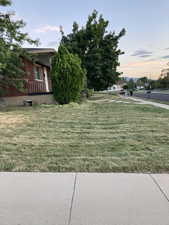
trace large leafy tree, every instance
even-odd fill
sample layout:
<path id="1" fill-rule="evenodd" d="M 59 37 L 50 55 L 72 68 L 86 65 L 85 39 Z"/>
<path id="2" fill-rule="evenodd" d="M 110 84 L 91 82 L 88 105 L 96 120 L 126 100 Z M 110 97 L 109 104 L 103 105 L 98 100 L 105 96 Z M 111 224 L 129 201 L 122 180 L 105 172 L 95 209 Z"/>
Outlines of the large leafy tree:
<path id="1" fill-rule="evenodd" d="M 34 41 L 30 39 L 27 33 L 25 33 L 21 32 L 21 30 L 25 25 L 25 23 L 21 20 L 16 21 L 12 19 L 13 13 L 4 13 L 0 11 L 0 94 L 1 94 L 10 86 L 14 86 L 18 88 L 19 88 L 23 85 L 23 81 L 24 73 L 22 69 L 22 56 L 26 57 L 30 57 L 24 50 L 21 46 L 26 42 L 30 44 L 38 44 L 38 41 Z M 0 7 L 11 5 L 11 1 L 9 0 L 0 0 Z"/>
<path id="2" fill-rule="evenodd" d="M 61 104 L 67 104 L 71 102 L 75 102 L 78 101 L 82 90 L 84 86 L 85 75 L 85 71 L 81 68 L 81 61 L 78 56 L 72 54 L 62 45 L 60 45 L 60 46 L 57 53 L 55 53 L 55 54 L 52 61 L 52 77 L 53 93 L 56 100 L 57 101 Z"/>
<path id="3" fill-rule="evenodd" d="M 108 32 L 107 29 L 109 22 L 104 19 L 102 15 L 99 16 L 97 11 L 95 9 L 92 14 L 88 18 L 86 25 L 80 29 L 76 21 L 73 25 L 72 33 L 71 33 L 66 36 L 62 31 L 62 43 L 67 47 L 70 52 L 79 56 L 82 62 L 82 66 L 87 70 L 87 76 L 88 88 L 93 88 L 96 90 L 103 90 L 113 85 L 117 81 L 120 74 L 117 70 L 117 66 L 119 66 L 119 55 L 124 54 L 118 47 L 119 43 L 119 39 L 125 34 L 125 29 L 122 29 L 119 34 L 115 34 L 115 32 Z"/>
<path id="4" fill-rule="evenodd" d="M 128 89 L 133 90 L 136 88 L 136 82 L 135 84 L 134 79 L 131 78 L 128 82 L 127 84 L 128 88 Z"/>
<path id="5" fill-rule="evenodd" d="M 147 77 L 142 77 L 137 80 L 137 84 L 138 86 L 142 86 L 146 88 L 147 84 L 148 86 L 149 81 Z"/>
<path id="6" fill-rule="evenodd" d="M 165 88 L 166 89 L 167 88 L 168 90 L 169 86 L 169 72 L 164 75 L 161 75 L 159 79 L 158 78 L 159 87 L 161 88 Z"/>

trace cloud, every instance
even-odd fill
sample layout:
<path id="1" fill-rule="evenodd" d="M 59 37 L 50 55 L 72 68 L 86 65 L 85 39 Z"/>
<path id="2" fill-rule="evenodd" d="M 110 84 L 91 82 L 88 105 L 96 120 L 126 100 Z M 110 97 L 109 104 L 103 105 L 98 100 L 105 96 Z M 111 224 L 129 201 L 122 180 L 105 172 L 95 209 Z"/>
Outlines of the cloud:
<path id="1" fill-rule="evenodd" d="M 35 32 L 39 33 L 54 32 L 60 32 L 60 27 L 59 26 L 55 26 L 48 25 L 35 29 Z"/>
<path id="2" fill-rule="evenodd" d="M 149 54 L 145 55 L 140 55 L 139 57 L 145 58 L 153 56 Z"/>
<path id="3" fill-rule="evenodd" d="M 166 56 L 159 57 L 162 59 L 169 59 L 169 55 L 164 55 Z"/>
<path id="4" fill-rule="evenodd" d="M 125 64 L 124 64 L 119 67 L 119 71 L 122 72 L 124 72 L 122 73 L 127 75 L 125 76 L 131 76 L 135 77 L 140 76 L 150 76 L 151 74 L 151 78 L 157 79 L 160 76 L 161 70 L 168 67 L 167 64 L 167 59 L 162 60 L 162 59 L 154 59 L 152 60 L 148 60 L 132 62 Z"/>
<path id="5" fill-rule="evenodd" d="M 146 60 L 146 61 L 133 62 L 126 64 L 125 63 L 122 67 L 121 65 L 121 68 L 125 68 L 126 70 L 126 68 L 131 69 L 133 69 L 137 67 L 147 66 L 148 64 L 148 66 L 152 65 L 150 66 L 154 65 L 158 65 L 159 61 L 150 60 Z"/>
<path id="6" fill-rule="evenodd" d="M 47 46 L 50 47 L 55 47 L 59 44 L 58 43 L 57 41 L 52 41 L 48 43 Z"/>
<path id="7" fill-rule="evenodd" d="M 145 50 L 141 49 L 143 50 L 139 49 L 141 50 L 137 50 L 130 56 L 136 56 L 145 58 L 146 57 L 151 57 L 153 53 L 153 52 Z"/>
<path id="8" fill-rule="evenodd" d="M 164 50 L 169 50 L 169 48 L 165 48 Z"/>

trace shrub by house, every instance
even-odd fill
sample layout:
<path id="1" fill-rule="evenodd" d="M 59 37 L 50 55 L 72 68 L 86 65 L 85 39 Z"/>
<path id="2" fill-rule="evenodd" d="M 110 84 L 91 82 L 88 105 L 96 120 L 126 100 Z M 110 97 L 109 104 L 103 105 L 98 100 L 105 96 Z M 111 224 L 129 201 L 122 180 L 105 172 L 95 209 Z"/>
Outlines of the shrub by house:
<path id="1" fill-rule="evenodd" d="M 71 54 L 64 45 L 60 45 L 58 51 L 54 56 L 52 62 L 52 79 L 53 93 L 55 98 L 58 103 L 63 104 L 67 104 L 71 102 L 76 102 L 80 99 L 80 94 L 84 86 L 85 72 L 82 68 L 81 66 L 81 62 L 78 56 Z"/>

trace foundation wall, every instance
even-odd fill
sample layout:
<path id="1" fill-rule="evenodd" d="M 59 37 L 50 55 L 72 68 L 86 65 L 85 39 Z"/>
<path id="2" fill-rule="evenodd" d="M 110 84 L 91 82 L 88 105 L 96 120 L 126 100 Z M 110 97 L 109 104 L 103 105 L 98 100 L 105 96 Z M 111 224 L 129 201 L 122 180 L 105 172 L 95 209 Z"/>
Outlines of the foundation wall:
<path id="1" fill-rule="evenodd" d="M 56 100 L 55 102 L 53 95 L 51 94 L 47 95 L 42 95 L 26 96 L 9 97 L 6 97 L 0 98 L 0 106 L 20 106 L 24 105 L 24 101 L 29 100 L 31 100 L 33 104 L 56 104 Z"/>

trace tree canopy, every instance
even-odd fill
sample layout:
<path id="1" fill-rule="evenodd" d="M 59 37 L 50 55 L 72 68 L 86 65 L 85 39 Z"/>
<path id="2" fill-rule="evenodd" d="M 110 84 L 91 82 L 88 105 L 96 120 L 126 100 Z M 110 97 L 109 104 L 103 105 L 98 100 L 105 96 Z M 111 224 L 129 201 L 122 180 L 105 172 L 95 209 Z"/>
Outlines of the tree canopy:
<path id="1" fill-rule="evenodd" d="M 128 85 L 128 89 L 133 90 L 136 88 L 136 82 L 135 84 L 134 79 L 131 78 L 128 82 L 127 85 Z"/>
<path id="2" fill-rule="evenodd" d="M 28 56 L 28 55 L 21 46 L 26 42 L 30 44 L 36 44 L 39 42 L 33 40 L 29 37 L 27 33 L 23 33 L 21 30 L 25 25 L 25 23 L 21 20 L 17 20 L 16 22 L 13 18 L 12 20 L 13 13 L 4 13 L 0 11 L 0 93 L 2 93 L 8 88 L 6 87 L 12 86 L 21 87 L 23 83 L 23 78 L 24 74 L 22 68 L 22 61 L 21 56 Z M 7 6 L 11 4 L 11 0 L 0 0 L 0 7 L 2 7 Z"/>
<path id="3" fill-rule="evenodd" d="M 0 6 L 4 6 L 11 5 L 11 0 L 0 0 Z"/>
<path id="4" fill-rule="evenodd" d="M 89 16 L 85 26 L 79 29 L 79 25 L 74 21 L 72 32 L 66 36 L 62 31 L 62 39 L 61 43 L 65 45 L 70 52 L 78 55 L 82 62 L 82 67 L 86 69 L 87 73 L 87 82 L 88 88 L 93 88 L 96 90 L 102 90 L 106 89 L 111 86 L 117 81 L 119 76 L 121 73 L 117 72 L 117 66 L 119 66 L 119 56 L 124 53 L 118 48 L 120 38 L 125 35 L 125 29 L 122 29 L 118 35 L 114 32 L 108 32 L 107 30 L 109 23 L 108 21 L 104 19 L 102 15 L 99 16 L 97 11 L 95 9 L 92 14 Z"/>
<path id="5" fill-rule="evenodd" d="M 159 77 L 158 82 L 158 84 L 160 88 L 168 89 L 169 87 L 169 72 L 167 72 L 164 76 L 163 74 Z"/>

